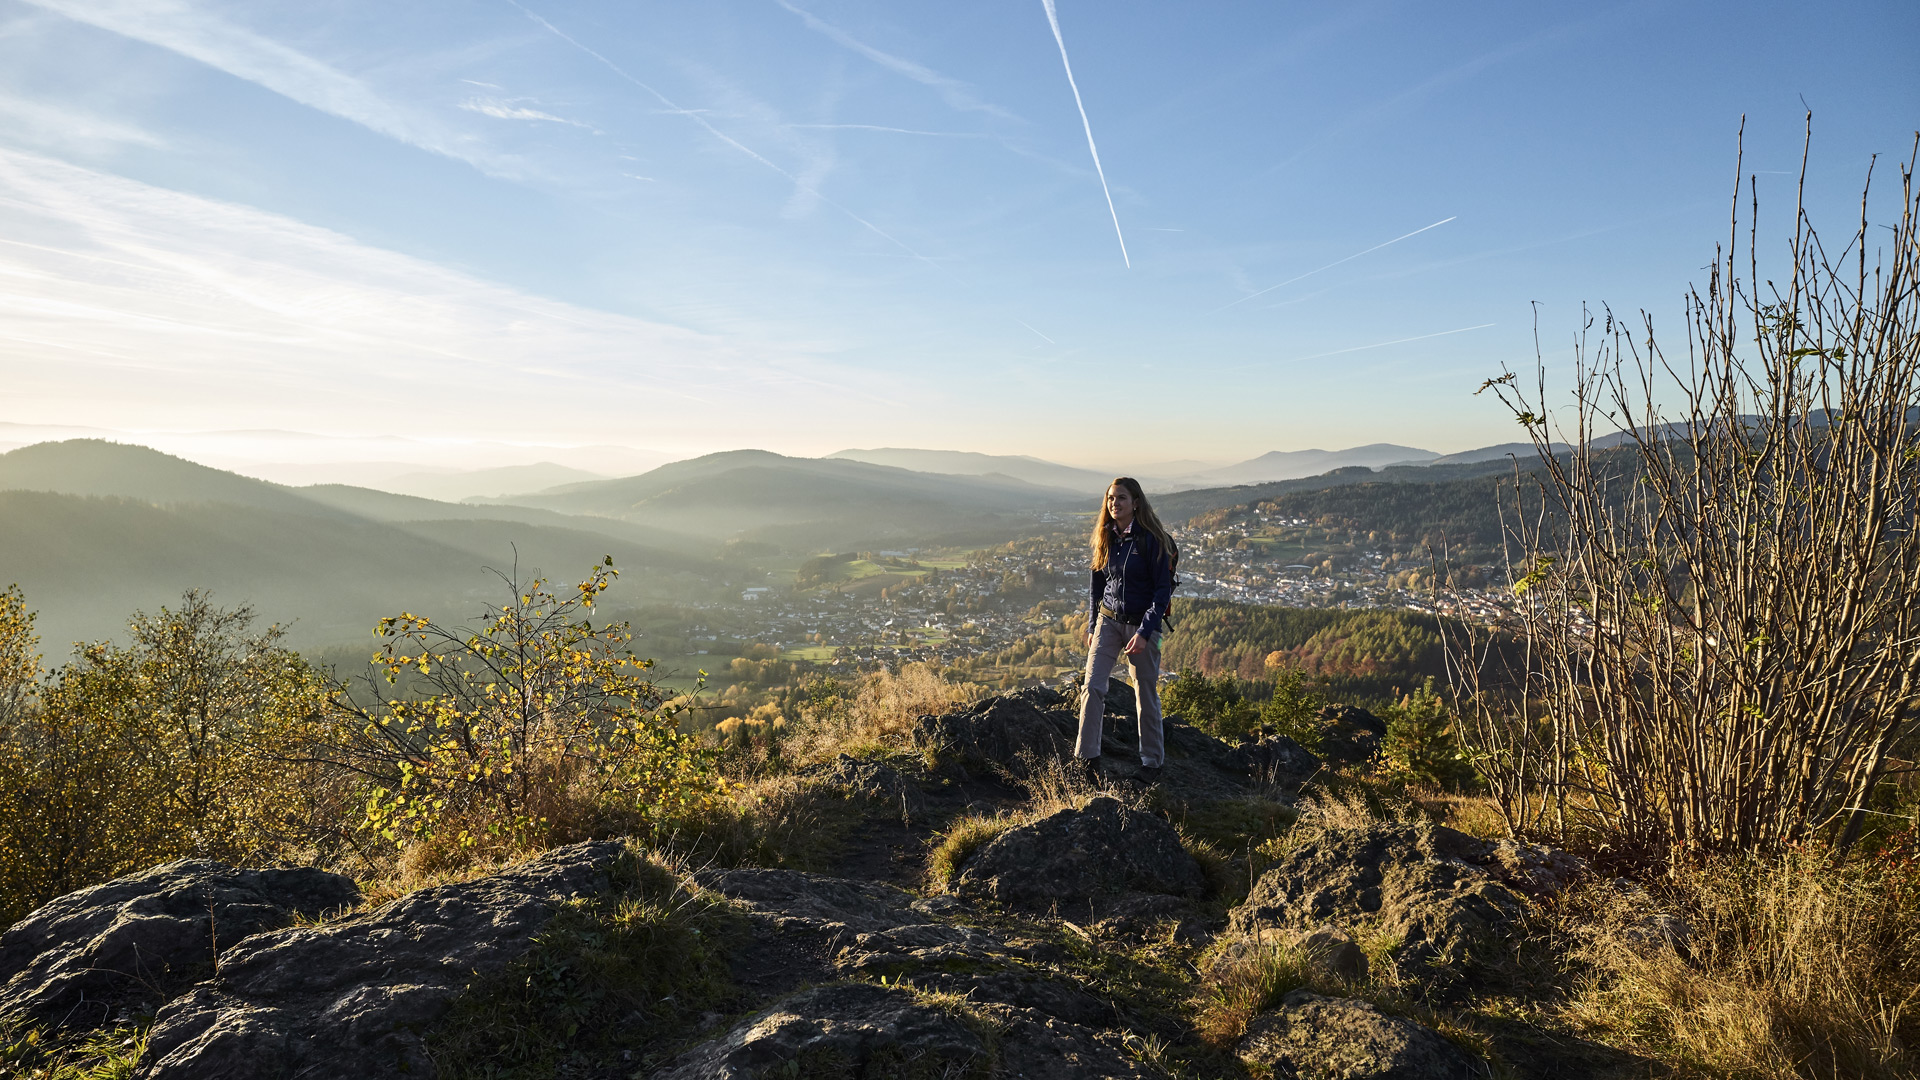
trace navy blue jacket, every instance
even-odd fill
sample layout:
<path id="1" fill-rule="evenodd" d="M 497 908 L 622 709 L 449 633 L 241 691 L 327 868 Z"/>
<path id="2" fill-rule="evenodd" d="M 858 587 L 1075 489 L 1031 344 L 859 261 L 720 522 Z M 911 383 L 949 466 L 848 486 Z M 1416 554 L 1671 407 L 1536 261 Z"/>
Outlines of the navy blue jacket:
<path id="1" fill-rule="evenodd" d="M 1091 572 L 1089 614 L 1090 628 L 1104 606 L 1127 622 L 1138 622 L 1140 636 L 1148 637 L 1157 632 L 1169 608 L 1173 583 L 1172 562 L 1153 533 L 1136 522 L 1124 535 L 1116 531 L 1111 538 L 1109 560 L 1106 569 L 1096 569 Z"/>

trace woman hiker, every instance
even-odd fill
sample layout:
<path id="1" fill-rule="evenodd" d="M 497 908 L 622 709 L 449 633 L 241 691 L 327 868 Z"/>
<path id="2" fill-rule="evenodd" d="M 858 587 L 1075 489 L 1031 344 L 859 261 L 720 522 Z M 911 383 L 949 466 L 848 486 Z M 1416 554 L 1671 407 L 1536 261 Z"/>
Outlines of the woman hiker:
<path id="1" fill-rule="evenodd" d="M 1089 611 L 1088 654 L 1076 752 L 1089 779 L 1098 782 L 1105 694 L 1114 664 L 1123 653 L 1132 671 L 1136 697 L 1143 782 L 1156 783 L 1164 762 L 1164 740 L 1158 688 L 1161 628 L 1169 607 L 1179 551 L 1145 498 L 1137 479 L 1120 476 L 1109 488 L 1091 535 L 1092 561 Z"/>

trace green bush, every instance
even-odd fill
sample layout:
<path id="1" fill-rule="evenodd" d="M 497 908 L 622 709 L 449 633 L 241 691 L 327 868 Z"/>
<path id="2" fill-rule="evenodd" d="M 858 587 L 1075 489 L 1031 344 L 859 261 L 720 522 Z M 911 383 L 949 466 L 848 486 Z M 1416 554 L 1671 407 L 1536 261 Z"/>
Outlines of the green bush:
<path id="1" fill-rule="evenodd" d="M 19 594 L 10 590 L 0 608 L 8 642 L 0 652 L 12 658 L 7 676 L 10 718 L 0 718 L 0 923 L 9 922 L 52 897 L 169 859 L 189 855 L 252 863 L 313 842 L 313 805 L 328 793 L 304 752 L 311 721 L 325 697 L 324 682 L 297 654 L 280 646 L 280 627 L 254 633 L 250 608 L 217 609 L 203 593 L 187 592 L 179 607 L 133 615 L 128 645 L 98 642 L 78 647 L 73 659 L 49 676 L 39 677 L 30 628 Z"/>
<path id="2" fill-rule="evenodd" d="M 1253 733 L 1260 719 L 1260 711 L 1245 699 L 1239 680 L 1233 674 L 1223 674 L 1210 678 L 1190 670 L 1184 670 L 1162 690 L 1163 711 L 1226 741 L 1237 741 Z"/>
<path id="3" fill-rule="evenodd" d="M 1455 719 L 1435 687 L 1434 680 L 1428 679 L 1423 687 L 1384 710 L 1387 733 L 1382 743 L 1382 758 L 1388 775 L 1422 786 L 1448 791 L 1465 791 L 1476 785 L 1477 777 L 1456 736 Z"/>
<path id="4" fill-rule="evenodd" d="M 1315 753 L 1320 750 L 1321 736 L 1317 715 L 1325 703 L 1321 697 L 1306 690 L 1306 673 L 1296 669 L 1275 670 L 1273 694 L 1259 712 L 1261 725 L 1275 733 L 1289 737 Z"/>

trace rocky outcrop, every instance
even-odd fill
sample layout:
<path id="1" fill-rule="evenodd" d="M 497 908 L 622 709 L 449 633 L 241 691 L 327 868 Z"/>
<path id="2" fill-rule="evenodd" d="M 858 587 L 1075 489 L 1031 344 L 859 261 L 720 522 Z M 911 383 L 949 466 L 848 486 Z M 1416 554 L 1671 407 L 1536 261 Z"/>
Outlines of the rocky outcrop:
<path id="1" fill-rule="evenodd" d="M 804 990 L 734 1025 L 727 1032 L 683 1054 L 653 1080 L 757 1080 L 768 1076 L 950 1077 L 1045 1077 L 1051 1080 L 1146 1080 L 1159 1074 L 1130 1059 L 1115 1036 L 1054 1018 L 1037 1010 L 991 1002 L 962 1004 L 958 999 L 931 1000 L 922 990 L 859 982 Z"/>
<path id="2" fill-rule="evenodd" d="M 1295 991 L 1286 996 L 1277 1010 L 1254 1018 L 1237 1050 L 1245 1061 L 1276 1076 L 1304 1080 L 1471 1080 L 1486 1073 L 1476 1060 L 1432 1030 L 1403 1018 L 1387 1016 L 1370 1004 Z"/>
<path id="3" fill-rule="evenodd" d="M 966 860 L 949 888 L 964 900 L 989 900 L 1012 907 L 1039 910 L 1083 907 L 1095 897 L 1124 890 L 1197 897 L 1206 885 L 1199 864 L 1184 849 L 1175 828 L 1153 815 L 1131 810 L 1112 796 L 1098 796 L 1081 809 L 1064 809 L 1030 824 L 1011 829 L 981 846 Z"/>
<path id="4" fill-rule="evenodd" d="M 1269 735 L 1242 744 L 1223 755 L 1220 762 L 1223 768 L 1264 781 L 1301 783 L 1321 769 L 1320 759 L 1295 740 L 1283 735 Z"/>
<path id="5" fill-rule="evenodd" d="M 825 782 L 849 794 L 881 803 L 910 816 L 919 814 L 925 805 L 924 795 L 915 782 L 887 764 L 855 758 L 843 752 L 833 761 L 820 764 L 805 771 L 802 775 Z"/>
<path id="6" fill-rule="evenodd" d="M 985 699 L 962 710 L 936 716 L 921 716 L 916 722 L 914 737 L 918 745 L 930 746 L 969 765 L 1012 764 L 1024 753 L 1054 757 L 1070 753 L 1078 726 L 1071 698 L 1048 687 L 1034 687 Z"/>
<path id="7" fill-rule="evenodd" d="M 902 988 L 853 983 L 806 990 L 736 1025 L 726 1033 L 682 1055 L 672 1066 L 656 1075 L 656 1080 L 753 1080 L 770 1075 L 917 1076 L 983 1075 L 991 1058 L 983 1035 L 950 1010 L 923 1004 L 915 994 Z"/>
<path id="8" fill-rule="evenodd" d="M 247 936 L 286 926 L 297 918 L 311 919 L 357 906 L 361 895 L 350 879 L 315 869 L 237 869 L 209 860 L 183 859 L 62 896 L 32 913 L 0 935 L 0 1014 L 75 1029 L 102 1026 L 127 1011 L 156 1008 L 169 993 L 211 973 L 217 953 L 228 954 Z"/>
<path id="9" fill-rule="evenodd" d="M 521 956 L 561 900 L 608 891 L 614 866 L 626 853 L 620 842 L 597 842 L 559 848 L 510 870 L 470 882 L 418 890 L 382 907 L 335 922 L 254 935 L 224 953 L 218 975 L 161 1009 L 151 1029 L 143 1080 L 236 1080 L 274 1077 L 311 1078 L 433 1073 L 420 1033 L 441 1016 L 461 989 Z"/>
<path id="10" fill-rule="evenodd" d="M 1354 706 L 1337 704 L 1322 707 L 1315 718 L 1320 731 L 1320 745 L 1323 755 L 1331 762 L 1349 764 L 1372 761 L 1379 755 L 1381 743 L 1387 731 L 1386 723 L 1365 709 Z"/>
<path id="11" fill-rule="evenodd" d="M 1332 830 L 1296 845 L 1258 879 L 1244 904 L 1230 912 L 1229 933 L 1255 939 L 1272 930 L 1312 929 L 1328 922 L 1346 928 L 1364 927 L 1370 934 L 1398 943 L 1391 956 L 1403 974 L 1422 975 L 1441 965 L 1456 971 L 1495 959 L 1502 938 L 1517 928 L 1525 902 L 1482 865 L 1492 859 L 1492 845 L 1447 828 L 1408 824 L 1381 824 L 1368 829 Z"/>
<path id="12" fill-rule="evenodd" d="M 793 931 L 839 937 L 878 931 L 927 920 L 912 909 L 914 895 L 884 883 L 851 880 L 792 870 L 746 868 L 729 870 L 707 869 L 693 874 L 697 885 L 734 901 L 753 919 L 777 931 Z"/>

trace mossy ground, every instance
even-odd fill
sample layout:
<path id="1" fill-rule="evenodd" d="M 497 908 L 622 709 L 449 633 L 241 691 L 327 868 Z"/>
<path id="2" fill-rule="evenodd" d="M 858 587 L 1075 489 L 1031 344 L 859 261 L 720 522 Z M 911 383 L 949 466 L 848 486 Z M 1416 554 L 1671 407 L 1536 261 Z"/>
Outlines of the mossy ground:
<path id="1" fill-rule="evenodd" d="M 634 852 L 615 865 L 613 889 L 600 896 L 564 902 L 524 956 L 469 987 L 426 1039 L 439 1076 L 507 1080 L 643 1071 L 681 1048 L 713 1012 L 739 1007 L 728 966 L 728 953 L 746 937 L 743 920 L 723 901 L 704 895 L 658 858 Z"/>

